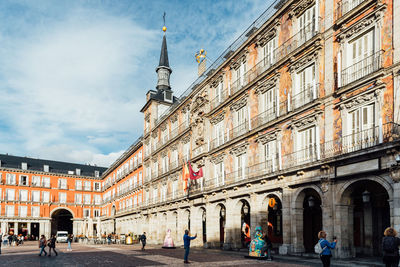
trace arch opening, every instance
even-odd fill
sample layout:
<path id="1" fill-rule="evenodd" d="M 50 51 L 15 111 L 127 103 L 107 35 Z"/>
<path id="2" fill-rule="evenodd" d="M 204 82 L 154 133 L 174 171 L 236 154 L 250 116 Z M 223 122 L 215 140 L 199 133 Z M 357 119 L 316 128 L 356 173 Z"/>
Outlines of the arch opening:
<path id="1" fill-rule="evenodd" d="M 303 243 L 305 252 L 310 253 L 314 253 L 314 246 L 318 241 L 318 232 L 322 230 L 322 210 L 321 206 L 322 202 L 319 194 L 313 189 L 304 189 L 303 210 Z"/>
<path id="2" fill-rule="evenodd" d="M 59 231 L 66 231 L 70 234 L 74 233 L 73 232 L 73 216 L 71 212 L 66 209 L 59 209 L 55 211 L 54 211 L 51 216 L 51 234 L 54 235 Z"/>

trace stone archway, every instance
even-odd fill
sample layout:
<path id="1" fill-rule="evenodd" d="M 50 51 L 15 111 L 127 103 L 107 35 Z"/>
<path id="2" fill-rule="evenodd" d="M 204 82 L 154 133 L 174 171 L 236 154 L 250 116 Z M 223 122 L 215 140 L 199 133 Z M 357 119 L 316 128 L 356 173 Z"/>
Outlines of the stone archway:
<path id="1" fill-rule="evenodd" d="M 59 231 L 66 231 L 70 234 L 73 234 L 73 223 L 72 218 L 73 220 L 73 215 L 71 211 L 67 209 L 63 208 L 58 208 L 60 209 L 56 209 L 51 212 L 51 234 L 54 235 Z"/>
<path id="2" fill-rule="evenodd" d="M 220 204 L 218 205 L 217 206 L 218 219 L 219 225 L 219 241 L 220 247 L 223 247 L 224 241 L 225 243 L 225 238 L 226 234 L 225 233 L 226 215 L 226 207 L 222 204 Z"/>
<path id="3" fill-rule="evenodd" d="M 264 232 L 268 233 L 268 236 L 272 243 L 278 244 L 282 244 L 283 240 L 282 221 L 282 202 L 280 197 L 276 194 L 268 194 L 263 201 L 262 205 L 263 209 L 262 213 L 261 224 Z M 270 205 L 270 199 L 275 199 L 271 203 L 273 206 Z"/>
<path id="4" fill-rule="evenodd" d="M 384 229 L 390 226 L 390 208 L 389 201 L 391 193 L 386 183 L 375 179 L 360 179 L 348 184 L 341 189 L 340 203 L 337 207 L 337 212 L 340 218 L 346 218 L 346 223 L 340 225 L 339 232 L 341 242 L 338 249 L 341 257 L 358 256 L 382 256 L 381 243 Z"/>
<path id="5" fill-rule="evenodd" d="M 294 197 L 294 201 L 292 205 L 292 214 L 293 212 L 292 221 L 295 225 L 294 238 L 294 246 L 295 252 L 299 252 L 314 253 L 314 246 L 318 241 L 318 232 L 321 231 L 323 226 L 322 221 L 322 193 L 318 187 L 314 186 L 309 186 L 311 187 L 299 189 Z"/>

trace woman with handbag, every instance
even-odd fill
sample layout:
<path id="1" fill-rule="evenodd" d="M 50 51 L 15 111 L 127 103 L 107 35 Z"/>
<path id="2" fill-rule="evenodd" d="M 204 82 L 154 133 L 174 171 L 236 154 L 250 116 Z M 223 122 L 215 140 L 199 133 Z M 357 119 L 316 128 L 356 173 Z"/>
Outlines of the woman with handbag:
<path id="1" fill-rule="evenodd" d="M 318 242 L 321 247 L 322 251 L 320 254 L 320 258 L 324 267 L 330 267 L 330 263 L 332 255 L 331 249 L 334 249 L 336 245 L 337 241 L 335 237 L 334 240 L 335 241 L 331 243 L 325 239 L 327 235 L 325 231 L 320 231 L 318 234 L 319 242 Z"/>

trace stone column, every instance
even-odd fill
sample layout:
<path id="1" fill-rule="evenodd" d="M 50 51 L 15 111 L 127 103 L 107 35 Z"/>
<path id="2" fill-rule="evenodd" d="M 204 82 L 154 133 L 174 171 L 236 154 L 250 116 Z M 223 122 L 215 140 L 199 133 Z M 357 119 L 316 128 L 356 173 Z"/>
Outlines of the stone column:
<path id="1" fill-rule="evenodd" d="M 46 220 L 44 223 L 45 232 L 45 236 L 48 237 L 50 237 L 51 231 L 51 222 L 50 220 Z"/>
<path id="2" fill-rule="evenodd" d="M 18 235 L 18 222 L 14 222 L 14 234 L 17 235 Z"/>
<path id="3" fill-rule="evenodd" d="M 226 234 L 224 248 L 228 250 L 234 248 L 240 248 L 241 246 L 241 220 L 240 216 L 241 216 L 240 212 L 241 212 L 240 208 L 236 207 L 235 202 L 235 201 L 231 199 L 227 199 L 226 202 L 226 219 L 225 232 Z"/>
<path id="4" fill-rule="evenodd" d="M 198 207 L 191 206 L 191 230 L 190 232 L 191 236 L 195 235 L 197 232 L 197 238 L 191 241 L 191 245 L 194 246 L 203 246 L 202 235 L 202 210 Z"/>
<path id="5" fill-rule="evenodd" d="M 258 194 L 252 194 L 250 197 L 250 224 L 251 234 L 253 234 L 255 230 L 255 228 L 259 226 L 262 227 L 265 233 L 268 229 L 268 223 L 267 225 L 268 218 L 268 206 L 263 206 L 263 202 L 265 195 L 261 194 L 257 195 Z"/>
<path id="6" fill-rule="evenodd" d="M 394 183 L 393 186 L 393 198 L 390 202 L 389 200 L 391 212 L 391 226 L 392 224 L 395 229 L 400 229 L 400 183 Z"/>
<path id="7" fill-rule="evenodd" d="M 27 236 L 30 236 L 31 232 L 31 222 L 27 222 Z"/>
<path id="8" fill-rule="evenodd" d="M 291 202 L 290 204 L 291 196 L 291 191 L 288 187 L 283 189 L 282 202 L 282 225 L 283 243 L 279 248 L 279 254 L 285 255 L 291 252 L 293 248 L 292 237 L 292 220 L 294 220 L 295 219 L 291 217 Z"/>
<path id="9" fill-rule="evenodd" d="M 292 227 L 292 234 L 293 232 L 292 240 L 293 252 L 297 253 L 300 252 L 304 252 L 303 228 L 303 208 L 293 208 L 291 213 Z"/>
<path id="10" fill-rule="evenodd" d="M 336 226 L 335 232 L 339 241 L 337 245 L 336 252 L 337 257 L 342 258 L 348 258 L 352 256 L 351 252 L 351 248 L 353 243 L 353 238 L 351 234 L 350 236 L 350 231 L 352 227 L 353 216 L 349 212 L 354 208 L 349 205 L 336 205 L 335 212 L 336 216 L 335 217 L 334 222 Z"/>
<path id="11" fill-rule="evenodd" d="M 220 209 L 213 204 L 207 202 L 206 207 L 206 226 L 207 242 L 207 246 L 219 248 L 220 246 L 220 220 L 219 222 L 220 216 Z"/>
<path id="12" fill-rule="evenodd" d="M 1 234 L 5 234 L 7 230 L 7 222 L 3 221 L 1 223 Z"/>
<path id="13" fill-rule="evenodd" d="M 42 220 L 39 224 L 39 233 L 40 237 L 41 235 L 45 235 L 45 224 Z"/>

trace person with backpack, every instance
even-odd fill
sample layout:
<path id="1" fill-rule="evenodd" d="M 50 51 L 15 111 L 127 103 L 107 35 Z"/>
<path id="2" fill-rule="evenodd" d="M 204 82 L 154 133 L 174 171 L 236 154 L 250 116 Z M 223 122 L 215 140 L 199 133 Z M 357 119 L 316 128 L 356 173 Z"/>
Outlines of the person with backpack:
<path id="1" fill-rule="evenodd" d="M 336 245 L 337 241 L 335 237 L 334 236 L 334 241 L 331 243 L 325 239 L 327 235 L 325 231 L 320 231 L 318 234 L 319 241 L 318 242 L 315 246 L 314 248 L 316 253 L 318 253 L 322 262 L 323 266 L 324 267 L 330 267 L 330 263 L 332 255 L 331 249 L 334 249 Z"/>
<path id="2" fill-rule="evenodd" d="M 67 240 L 68 245 L 67 250 L 68 251 L 72 251 L 71 242 L 72 244 L 73 239 L 73 235 L 71 234 L 69 234 Z"/>
<path id="3" fill-rule="evenodd" d="M 39 240 L 39 245 L 40 251 L 39 256 L 42 256 L 43 251 L 44 252 L 46 257 L 47 253 L 45 249 L 47 243 L 46 239 L 44 235 L 41 235 L 41 238 Z"/>
<path id="4" fill-rule="evenodd" d="M 399 263 L 399 252 L 398 248 L 400 245 L 400 238 L 396 237 L 397 236 L 397 232 L 394 228 L 390 227 L 389 227 L 385 229 L 384 233 L 384 237 L 382 241 L 383 259 L 384 264 L 385 263 L 386 267 L 391 267 L 395 266 L 397 267 Z"/>
<path id="5" fill-rule="evenodd" d="M 50 239 L 48 241 L 49 251 L 49 255 L 47 256 L 51 257 L 51 251 L 53 250 L 57 257 L 58 255 L 58 254 L 56 250 L 55 251 L 56 243 L 56 239 L 55 235 L 52 235 Z"/>

